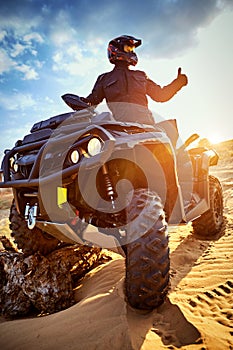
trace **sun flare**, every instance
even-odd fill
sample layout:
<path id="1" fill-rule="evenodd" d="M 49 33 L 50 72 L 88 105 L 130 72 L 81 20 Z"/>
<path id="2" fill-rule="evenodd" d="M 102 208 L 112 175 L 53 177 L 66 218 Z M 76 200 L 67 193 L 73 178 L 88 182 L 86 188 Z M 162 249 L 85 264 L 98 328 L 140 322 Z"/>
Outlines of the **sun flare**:
<path id="1" fill-rule="evenodd" d="M 212 133 L 208 138 L 208 140 L 211 142 L 209 143 L 216 144 L 220 142 L 224 141 L 224 137 L 219 133 Z"/>

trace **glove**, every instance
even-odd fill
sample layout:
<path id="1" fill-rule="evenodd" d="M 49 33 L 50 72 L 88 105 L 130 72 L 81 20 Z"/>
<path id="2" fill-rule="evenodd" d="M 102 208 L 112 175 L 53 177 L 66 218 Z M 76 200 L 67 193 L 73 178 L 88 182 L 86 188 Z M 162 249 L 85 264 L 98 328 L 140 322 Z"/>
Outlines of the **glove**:
<path id="1" fill-rule="evenodd" d="M 188 84 L 188 79 L 186 75 L 181 73 L 181 68 L 179 68 L 178 71 L 177 78 L 183 87 L 184 86 Z"/>
<path id="2" fill-rule="evenodd" d="M 82 101 L 90 105 L 90 104 L 87 98 L 83 97 L 80 97 L 81 101 Z"/>

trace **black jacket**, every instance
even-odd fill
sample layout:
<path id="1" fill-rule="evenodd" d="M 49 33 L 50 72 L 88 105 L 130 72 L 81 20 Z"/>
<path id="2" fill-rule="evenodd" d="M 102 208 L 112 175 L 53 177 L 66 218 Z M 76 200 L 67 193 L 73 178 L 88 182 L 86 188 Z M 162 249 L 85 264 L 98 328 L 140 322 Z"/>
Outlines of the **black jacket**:
<path id="1" fill-rule="evenodd" d="M 180 90 L 183 86 L 187 84 L 187 81 L 184 81 L 184 74 L 172 81 L 169 85 L 162 87 L 158 85 L 147 77 L 145 72 L 137 70 L 130 70 L 125 64 L 120 64 L 115 66 L 113 70 L 98 77 L 91 94 L 85 99 L 92 105 L 97 105 L 105 99 L 116 120 L 154 124 L 154 120 L 148 108 L 148 104 L 147 95 L 157 102 L 165 102 L 172 98 L 176 92 Z"/>

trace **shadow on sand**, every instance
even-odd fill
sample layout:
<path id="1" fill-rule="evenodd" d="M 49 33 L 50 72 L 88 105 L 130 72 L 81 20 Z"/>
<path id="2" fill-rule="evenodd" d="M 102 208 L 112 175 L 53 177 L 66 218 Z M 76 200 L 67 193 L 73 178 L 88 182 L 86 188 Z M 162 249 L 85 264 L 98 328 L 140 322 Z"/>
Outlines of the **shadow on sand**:
<path id="1" fill-rule="evenodd" d="M 132 334 L 132 344 L 134 349 L 140 349 L 145 340 L 147 334 L 150 331 L 160 336 L 161 340 L 164 345 L 178 348 L 193 344 L 202 344 L 201 334 L 195 326 L 188 321 L 179 306 L 171 303 L 169 293 L 165 303 L 155 310 L 147 313 L 134 310 L 128 306 L 127 311 L 127 316 L 129 328 L 137 330 L 137 334 Z M 202 240 L 198 239 L 191 234 L 187 236 L 171 254 L 171 278 L 170 293 L 175 290 L 175 289 L 183 278 L 189 273 L 199 258 L 205 254 L 212 242 L 217 240 L 224 235 L 227 224 L 227 221 L 225 217 L 221 232 L 218 236 L 211 240 Z"/>

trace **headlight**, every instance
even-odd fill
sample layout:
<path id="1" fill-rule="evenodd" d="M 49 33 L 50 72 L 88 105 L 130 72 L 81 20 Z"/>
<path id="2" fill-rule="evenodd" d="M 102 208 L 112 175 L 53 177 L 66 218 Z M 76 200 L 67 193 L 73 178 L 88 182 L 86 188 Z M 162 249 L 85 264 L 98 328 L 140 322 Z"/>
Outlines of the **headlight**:
<path id="1" fill-rule="evenodd" d="M 12 169 L 15 161 L 15 160 L 12 156 L 9 161 L 10 161 L 10 166 Z"/>
<path id="2" fill-rule="evenodd" d="M 16 161 L 14 157 L 11 157 L 10 160 L 10 167 L 15 171 L 13 172 L 18 172 L 18 167 L 19 169 L 18 163 L 17 165 Z"/>
<path id="3" fill-rule="evenodd" d="M 92 138 L 88 143 L 87 147 L 88 153 L 90 156 L 94 156 L 101 152 L 102 148 L 102 144 L 100 140 L 97 138 Z"/>
<path id="4" fill-rule="evenodd" d="M 70 155 L 70 159 L 73 164 L 77 164 L 79 160 L 80 156 L 78 151 L 77 150 L 73 150 Z"/>
<path id="5" fill-rule="evenodd" d="M 13 168 L 15 172 L 18 172 L 19 168 L 18 164 L 16 163 L 14 163 Z"/>

